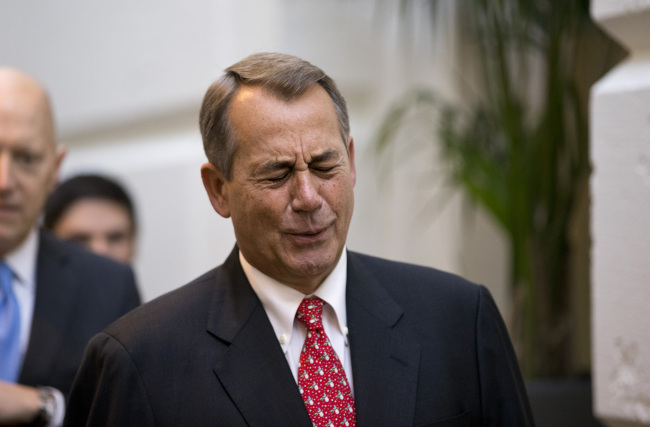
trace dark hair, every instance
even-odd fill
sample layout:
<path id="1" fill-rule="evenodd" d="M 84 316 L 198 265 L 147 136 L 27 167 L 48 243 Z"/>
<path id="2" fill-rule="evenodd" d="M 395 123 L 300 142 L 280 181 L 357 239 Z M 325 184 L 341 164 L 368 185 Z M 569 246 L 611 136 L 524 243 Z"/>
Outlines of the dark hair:
<path id="1" fill-rule="evenodd" d="M 295 56 L 277 53 L 258 53 L 248 57 L 226 69 L 225 75 L 211 85 L 205 94 L 200 113 L 200 126 L 205 152 L 209 161 L 219 168 L 227 180 L 232 179 L 232 161 L 236 146 L 235 136 L 231 128 L 228 113 L 231 100 L 242 85 L 263 87 L 280 98 L 289 101 L 301 95 L 314 84 L 318 84 L 326 90 L 333 102 L 339 124 L 339 129 L 344 145 L 348 147 L 349 131 L 349 119 L 345 100 L 337 88 L 333 80 L 319 68 Z"/>
<path id="2" fill-rule="evenodd" d="M 72 207 L 77 201 L 88 199 L 96 199 L 112 201 L 123 207 L 127 210 L 132 226 L 132 230 L 135 234 L 136 228 L 135 209 L 130 197 L 124 188 L 114 180 L 104 176 L 96 175 L 78 175 L 60 183 L 48 198 L 45 205 L 44 211 L 43 226 L 48 229 L 52 230 L 62 218 L 68 209 Z"/>

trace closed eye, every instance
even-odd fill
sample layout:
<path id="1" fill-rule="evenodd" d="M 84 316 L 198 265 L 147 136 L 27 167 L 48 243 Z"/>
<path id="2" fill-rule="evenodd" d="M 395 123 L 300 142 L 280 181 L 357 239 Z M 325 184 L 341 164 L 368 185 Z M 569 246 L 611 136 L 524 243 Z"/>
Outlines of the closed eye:
<path id="1" fill-rule="evenodd" d="M 287 173 L 289 172 L 285 173 L 280 176 L 269 178 L 267 178 L 267 181 L 275 183 L 280 182 L 284 180 L 288 177 L 289 173 Z"/>
<path id="2" fill-rule="evenodd" d="M 312 169 L 319 172 L 328 172 L 334 169 L 335 167 L 336 166 L 331 166 L 329 167 L 314 167 L 310 168 Z"/>

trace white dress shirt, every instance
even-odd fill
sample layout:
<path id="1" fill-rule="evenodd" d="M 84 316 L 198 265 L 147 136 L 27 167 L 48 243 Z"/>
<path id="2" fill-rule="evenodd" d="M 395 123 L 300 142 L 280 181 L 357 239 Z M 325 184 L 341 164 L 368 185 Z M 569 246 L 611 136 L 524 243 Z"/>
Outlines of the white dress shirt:
<path id="1" fill-rule="evenodd" d="M 17 299 L 20 311 L 20 336 L 21 360 L 24 360 L 28 345 L 33 318 L 36 293 L 36 278 L 37 260 L 39 245 L 39 232 L 37 228 L 33 228 L 21 245 L 4 258 L 5 263 L 10 267 L 13 273 L 12 287 Z M 56 412 L 47 427 L 57 427 L 62 425 L 65 412 L 65 400 L 62 393 L 56 389 L 47 387 L 53 393 L 57 403 Z"/>
<path id="2" fill-rule="evenodd" d="M 239 256 L 242 267 L 253 289 L 262 303 L 297 384 L 298 378 L 298 367 L 300 355 L 306 336 L 306 327 L 295 319 L 295 315 L 302 300 L 307 297 L 317 296 L 327 303 L 324 307 L 322 321 L 324 330 L 341 362 L 346 374 L 352 392 L 354 393 L 352 376 L 349 344 L 347 334 L 346 301 L 345 297 L 347 277 L 347 257 L 345 247 L 340 257 L 339 261 L 334 269 L 312 295 L 305 295 L 300 292 L 269 277 L 248 263 L 240 251 Z"/>

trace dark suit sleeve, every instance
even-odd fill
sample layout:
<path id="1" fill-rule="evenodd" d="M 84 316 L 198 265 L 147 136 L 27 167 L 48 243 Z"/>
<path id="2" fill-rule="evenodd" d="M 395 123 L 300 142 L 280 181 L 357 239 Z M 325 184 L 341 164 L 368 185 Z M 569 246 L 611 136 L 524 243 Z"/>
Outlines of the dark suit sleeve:
<path id="1" fill-rule="evenodd" d="M 517 361 L 507 330 L 500 314 L 489 292 L 485 287 L 480 286 L 476 328 L 478 353 L 478 368 L 479 366 L 482 418 L 491 426 L 530 426 L 534 425 L 533 419 L 526 392 Z"/>
<path id="2" fill-rule="evenodd" d="M 124 283 L 125 289 L 124 294 L 122 300 L 121 315 L 125 314 L 137 307 L 141 304 L 141 300 L 136 283 L 133 270 L 129 267 L 127 276 Z"/>
<path id="3" fill-rule="evenodd" d="M 120 343 L 106 333 L 100 333 L 91 340 L 85 353 L 83 362 L 77 374 L 74 387 L 70 395 L 64 426 L 154 426 L 155 423 L 144 384 L 129 354 Z"/>

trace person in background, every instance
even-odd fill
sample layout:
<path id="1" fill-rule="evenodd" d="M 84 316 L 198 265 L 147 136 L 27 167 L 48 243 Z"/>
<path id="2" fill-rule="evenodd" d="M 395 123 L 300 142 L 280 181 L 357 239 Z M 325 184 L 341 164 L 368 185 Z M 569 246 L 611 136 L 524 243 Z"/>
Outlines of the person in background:
<path id="1" fill-rule="evenodd" d="M 56 144 L 53 119 L 49 99 L 41 85 L 26 73 L 10 68 L 0 68 L 0 425 L 25 425 L 56 426 L 62 423 L 65 412 L 65 400 L 79 366 L 85 346 L 91 337 L 116 319 L 139 305 L 140 301 L 132 271 L 129 266 L 95 255 L 71 243 L 61 241 L 38 227 L 38 221 L 47 196 L 55 186 L 65 150 Z"/>
<path id="2" fill-rule="evenodd" d="M 97 254 L 103 255 L 125 263 L 132 263 L 135 250 L 136 222 L 133 202 L 124 188 L 117 182 L 107 177 L 98 175 L 79 175 L 68 179 L 57 186 L 46 202 L 44 211 L 43 226 L 60 238 L 81 244 Z"/>
<path id="3" fill-rule="evenodd" d="M 65 424 L 71 426 L 374 426 L 530 426 L 533 422 L 524 385 L 504 323 L 487 288 L 439 270 L 381 259 L 346 249 L 346 241 L 354 206 L 355 152 L 345 101 L 331 78 L 320 69 L 292 55 L 259 52 L 233 65 L 206 92 L 200 114 L 200 126 L 208 162 L 200 167 L 203 184 L 214 210 L 223 217 L 232 219 L 237 244 L 223 264 L 182 287 L 148 303 L 120 319 L 90 341 L 71 393 Z"/>

